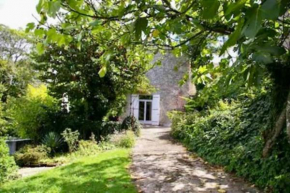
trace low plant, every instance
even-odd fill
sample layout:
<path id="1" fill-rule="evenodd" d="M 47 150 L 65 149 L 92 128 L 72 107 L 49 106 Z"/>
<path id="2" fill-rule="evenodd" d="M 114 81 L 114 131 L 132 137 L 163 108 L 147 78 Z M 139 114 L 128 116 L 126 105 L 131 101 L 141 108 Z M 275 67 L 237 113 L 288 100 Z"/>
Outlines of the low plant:
<path id="1" fill-rule="evenodd" d="M 34 146 L 30 145 L 26 145 L 17 152 L 14 156 L 17 165 L 22 166 L 38 166 L 42 165 L 41 162 L 41 160 L 49 158 L 48 157 L 49 152 L 50 154 L 50 149 L 47 147 L 43 145 Z"/>
<path id="2" fill-rule="evenodd" d="M 72 153 L 72 152 L 77 150 L 77 144 L 79 136 L 80 135 L 78 131 L 76 130 L 77 131 L 73 131 L 69 128 L 66 128 L 62 133 L 61 135 L 63 136 L 64 140 L 68 145 L 69 149 L 69 152 Z"/>
<path id="3" fill-rule="evenodd" d="M 79 156 L 84 156 L 93 155 L 99 153 L 101 150 L 101 148 L 99 147 L 95 141 L 89 140 L 80 140 L 78 146 L 76 153 L 75 151 L 74 153 Z"/>
<path id="4" fill-rule="evenodd" d="M 17 169 L 17 167 L 14 160 L 12 156 L 9 155 L 9 150 L 7 145 L 4 139 L 2 138 L 0 138 L 0 184 L 14 177 Z"/>
<path id="5" fill-rule="evenodd" d="M 116 134 L 111 137 L 111 142 L 117 146 L 119 147 L 126 148 L 130 148 L 134 146 L 135 142 L 135 135 L 133 131 L 128 130 L 128 131 L 123 132 L 125 133 L 120 133 Z"/>
<path id="6" fill-rule="evenodd" d="M 136 136 L 140 136 L 141 128 L 142 127 L 139 121 L 133 116 L 127 116 L 123 121 L 121 125 L 121 129 L 124 130 L 132 130 L 135 134 Z"/>
<path id="7" fill-rule="evenodd" d="M 99 142 L 98 145 L 102 151 L 111 150 L 115 148 L 116 147 L 111 141 L 107 140 L 103 140 Z"/>
<path id="8" fill-rule="evenodd" d="M 62 140 L 61 136 L 54 132 L 48 132 L 50 133 L 46 134 L 42 140 L 42 144 L 51 149 L 51 153 L 54 155 L 56 152 L 61 146 L 63 142 L 63 138 Z"/>

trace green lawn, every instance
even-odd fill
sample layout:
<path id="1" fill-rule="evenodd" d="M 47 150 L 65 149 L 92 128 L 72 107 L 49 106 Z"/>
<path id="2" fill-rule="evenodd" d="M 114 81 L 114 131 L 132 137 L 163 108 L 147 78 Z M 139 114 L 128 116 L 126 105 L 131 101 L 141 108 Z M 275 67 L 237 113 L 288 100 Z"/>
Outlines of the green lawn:
<path id="1" fill-rule="evenodd" d="M 23 192 L 32 193 L 30 192 L 71 193 L 91 193 L 132 193 L 137 191 L 134 185 L 131 181 L 127 168 L 130 162 L 130 150 L 124 149 L 117 149 L 98 154 L 97 156 L 93 156 L 82 158 L 71 164 L 44 172 L 37 175 L 10 182 L 0 188 L 0 193 L 9 192 L 13 192 L 18 193 Z"/>

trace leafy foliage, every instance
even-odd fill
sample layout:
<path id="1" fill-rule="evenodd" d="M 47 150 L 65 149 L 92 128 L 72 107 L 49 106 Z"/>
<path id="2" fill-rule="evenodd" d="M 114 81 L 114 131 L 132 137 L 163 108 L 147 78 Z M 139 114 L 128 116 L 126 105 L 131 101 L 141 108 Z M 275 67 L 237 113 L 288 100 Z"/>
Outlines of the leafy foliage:
<path id="1" fill-rule="evenodd" d="M 3 107 L 2 101 L 0 104 L 0 136 L 4 136 L 8 132 L 6 128 L 7 122 L 5 119 Z M 2 96 L 1 93 L 3 92 L 1 92 L 4 88 L 0 83 L 0 97 Z"/>
<path id="2" fill-rule="evenodd" d="M 69 152 L 72 153 L 72 152 L 77 150 L 77 144 L 79 137 L 79 133 L 76 129 L 76 131 L 72 131 L 70 128 L 66 128 L 61 135 L 63 136 L 64 140 L 68 145 L 69 149 Z"/>
<path id="3" fill-rule="evenodd" d="M 41 166 L 41 160 L 47 158 L 49 153 L 50 153 L 50 149 L 45 146 L 41 145 L 35 146 L 29 145 L 27 145 L 22 148 L 15 154 L 14 155 L 15 160 L 18 166 Z"/>
<path id="4" fill-rule="evenodd" d="M 211 64 L 214 55 L 222 55 L 225 53 L 224 57 L 230 58 L 234 57 L 227 53 L 228 49 L 233 46 L 239 57 L 235 62 L 236 65 L 243 65 L 279 63 L 287 63 L 287 57 L 289 57 L 289 52 L 285 50 L 285 43 L 289 34 L 289 19 L 288 14 L 290 3 L 286 0 L 272 0 L 258 1 L 234 0 L 226 1 L 216 0 L 188 1 L 184 0 L 160 1 L 147 0 L 141 1 L 131 1 L 127 0 L 117 4 L 112 1 L 106 1 L 99 3 L 97 7 L 94 1 L 91 2 L 74 0 L 62 2 L 61 0 L 55 0 L 56 9 L 50 9 L 50 1 L 46 0 L 41 0 L 38 5 L 38 12 L 43 20 L 37 25 L 43 27 L 43 29 L 36 28 L 35 32 L 40 33 L 47 38 L 45 42 L 55 42 L 61 45 L 66 45 L 72 40 L 72 35 L 59 33 L 56 29 L 68 30 L 72 25 L 79 29 L 81 25 L 85 25 L 85 30 L 89 29 L 99 35 L 101 30 L 106 38 L 114 41 L 121 45 L 129 46 L 141 44 L 158 49 L 172 49 L 174 54 L 178 55 L 187 54 L 194 62 L 201 59 L 205 62 L 198 65 L 206 65 Z M 62 26 L 56 26 L 46 30 L 44 24 L 47 20 L 47 17 L 56 17 L 56 16 L 64 18 Z M 248 74 L 254 77 L 254 72 L 249 72 L 243 71 L 242 74 Z M 69 21 L 73 18 L 77 18 L 76 25 Z M 34 29 L 36 25 L 29 24 L 27 29 Z M 66 10 L 65 15 L 60 9 Z M 253 81 L 253 77 L 247 81 L 249 82 Z M 113 29 L 109 32 L 104 30 Z M 220 39 L 225 40 L 220 43 Z M 105 71 L 104 67 L 101 72 Z M 81 33 L 78 37 L 82 37 Z"/>
<path id="5" fill-rule="evenodd" d="M 50 133 L 46 134 L 42 140 L 42 144 L 49 148 L 50 148 L 51 152 L 54 154 L 61 146 L 63 142 L 63 140 L 57 133 L 53 132 L 48 132 Z"/>
<path id="6" fill-rule="evenodd" d="M 9 179 L 15 175 L 15 172 L 17 169 L 15 162 L 13 157 L 9 155 L 9 152 L 8 147 L 4 139 L 2 138 L 0 138 L 0 184 L 1 184 Z"/>
<path id="7" fill-rule="evenodd" d="M 64 126 L 79 130 L 83 138 L 87 139 L 92 131 L 99 138 L 103 132 L 100 125 L 102 121 L 108 121 L 115 120 L 123 112 L 126 101 L 126 95 L 135 91 L 142 83 L 145 79 L 146 65 L 140 67 L 139 64 L 147 61 L 146 57 L 141 55 L 138 47 L 133 50 L 127 48 L 107 39 L 100 39 L 103 35 L 108 37 L 109 30 L 105 30 L 98 36 L 92 35 L 90 30 L 72 29 L 68 28 L 66 32 L 73 34 L 68 46 L 58 45 L 52 42 L 45 46 L 45 52 L 41 55 L 35 55 L 36 65 L 39 70 L 43 72 L 41 79 L 48 84 L 52 95 L 57 99 L 61 100 L 65 93 L 68 97 L 70 109 L 66 114 L 61 115 L 65 123 L 70 123 L 72 124 Z M 134 52 L 135 57 L 130 56 Z"/>
<path id="8" fill-rule="evenodd" d="M 224 166 L 227 170 L 236 172 L 236 174 L 245 177 L 260 187 L 264 187 L 266 191 L 283 192 L 288 192 L 290 183 L 289 178 L 290 171 L 289 158 L 290 149 L 287 140 L 286 136 L 281 134 L 281 138 L 275 145 L 270 155 L 265 158 L 261 157 L 264 144 L 265 135 L 267 134 L 267 129 L 272 126 L 273 120 L 269 118 L 273 112 L 272 100 L 270 94 L 263 94 L 252 99 L 247 99 L 229 102 L 221 101 L 209 110 L 205 109 L 201 111 L 197 111 L 188 113 L 174 112 L 170 114 L 173 122 L 171 134 L 176 138 L 180 140 L 191 150 L 211 163 Z"/>
<path id="9" fill-rule="evenodd" d="M 40 141 L 43 135 L 49 132 L 46 129 L 47 112 L 51 111 L 56 112 L 58 108 L 57 105 L 57 101 L 52 97 L 48 93 L 47 87 L 43 85 L 37 86 L 39 87 L 34 87 L 28 84 L 27 90 L 25 96 L 18 99 L 12 100 L 10 104 L 9 113 L 13 121 L 13 126 L 17 132 L 19 136 L 25 138 L 29 138 L 35 141 Z"/>
<path id="10" fill-rule="evenodd" d="M 0 84 L 4 86 L 5 90 L 1 90 L 1 102 L 6 103 L 9 97 L 18 97 L 24 94 L 26 88 L 29 83 L 34 82 L 37 75 L 36 71 L 32 68 L 30 57 L 29 59 L 28 54 L 33 46 L 33 43 L 30 36 L 26 34 L 22 31 L 12 30 L 5 26 L 0 25 Z"/>
<path id="11" fill-rule="evenodd" d="M 122 130 L 132 130 L 135 134 L 135 135 L 139 136 L 141 131 L 141 127 L 142 127 L 139 121 L 133 116 L 127 116 L 123 121 L 121 127 Z"/>
<path id="12" fill-rule="evenodd" d="M 36 81 L 37 73 L 30 64 L 31 60 L 28 56 L 30 50 L 33 46 L 33 42 L 30 34 L 26 34 L 20 30 L 12 30 L 5 26 L 0 24 L 0 110 L 0 136 L 8 136 L 6 135 L 14 136 L 17 134 L 11 125 L 12 121 L 7 112 L 8 107 L 7 104 L 9 100 L 13 100 L 24 95 L 27 85 Z"/>
<path id="13" fill-rule="evenodd" d="M 133 131 L 128 130 L 123 133 L 114 134 L 111 138 L 111 140 L 110 140 L 115 146 L 125 148 L 130 148 L 134 146 L 135 142 L 135 135 Z"/>
<path id="14" fill-rule="evenodd" d="M 76 152 L 73 153 L 79 156 L 84 156 L 95 155 L 101 151 L 101 149 L 97 144 L 95 141 L 87 140 L 80 140 L 78 144 L 78 148 Z"/>

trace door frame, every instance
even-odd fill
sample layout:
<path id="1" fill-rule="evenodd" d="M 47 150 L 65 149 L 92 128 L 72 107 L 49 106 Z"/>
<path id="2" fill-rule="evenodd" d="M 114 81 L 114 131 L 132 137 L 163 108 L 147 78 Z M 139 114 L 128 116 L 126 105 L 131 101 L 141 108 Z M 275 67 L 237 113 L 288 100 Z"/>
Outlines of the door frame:
<path id="1" fill-rule="evenodd" d="M 151 115 L 151 121 L 139 121 L 141 124 L 158 125 L 159 125 L 160 115 L 160 95 L 158 94 L 150 94 L 152 95 L 152 99 L 140 99 L 139 95 L 140 94 L 132 94 L 131 97 L 130 111 L 130 115 L 132 115 L 138 120 L 139 120 L 139 102 L 140 100 L 142 101 L 147 100 L 152 102 Z"/>
<path id="2" fill-rule="evenodd" d="M 152 116 L 153 106 L 152 108 L 153 103 L 153 99 L 140 99 L 139 97 L 139 101 L 138 105 L 139 105 L 138 109 L 140 113 L 140 102 L 144 102 L 144 118 L 143 120 L 139 120 L 139 113 L 138 116 L 138 120 L 140 123 L 147 124 L 152 124 Z M 147 102 L 150 102 L 151 104 L 151 118 L 150 120 L 146 120 L 147 116 Z"/>

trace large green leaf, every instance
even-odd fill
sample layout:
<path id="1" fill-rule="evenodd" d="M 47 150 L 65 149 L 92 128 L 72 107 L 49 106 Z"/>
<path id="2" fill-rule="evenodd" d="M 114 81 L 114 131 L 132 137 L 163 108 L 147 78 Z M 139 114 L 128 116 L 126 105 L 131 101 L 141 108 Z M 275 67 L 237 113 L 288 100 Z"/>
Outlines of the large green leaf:
<path id="1" fill-rule="evenodd" d="M 253 59 L 258 62 L 266 64 L 271 63 L 273 61 L 271 55 L 269 53 L 265 52 L 257 52 L 253 53 Z"/>
<path id="2" fill-rule="evenodd" d="M 237 26 L 235 31 L 229 36 L 229 38 L 224 44 L 221 50 L 220 55 L 225 54 L 223 53 L 227 50 L 226 49 L 236 44 L 238 40 L 240 37 L 242 29 L 244 23 L 244 19 L 240 19 L 240 20 Z"/>
<path id="3" fill-rule="evenodd" d="M 144 32 L 145 31 L 148 24 L 148 22 L 147 18 L 138 18 L 135 22 L 135 36 L 137 40 L 140 40 L 141 39 L 142 31 Z"/>
<path id="4" fill-rule="evenodd" d="M 40 13 L 44 2 L 43 0 L 39 0 L 39 1 L 36 7 L 37 12 Z"/>
<path id="5" fill-rule="evenodd" d="M 58 37 L 57 39 L 57 35 L 58 35 L 55 28 L 52 28 L 48 30 L 47 33 L 47 38 L 46 36 L 47 42 L 53 42 L 57 41 Z"/>
<path id="6" fill-rule="evenodd" d="M 44 52 L 45 51 L 44 46 L 42 43 L 38 43 L 36 46 L 36 50 L 39 55 L 42 55 Z"/>
<path id="7" fill-rule="evenodd" d="M 220 2 L 217 0 L 202 0 L 201 3 L 201 4 L 203 8 L 202 13 L 202 17 L 205 19 L 211 19 L 217 16 L 219 7 L 220 6 Z"/>
<path id="8" fill-rule="evenodd" d="M 105 66 L 103 66 L 98 73 L 101 78 L 104 77 L 107 71 L 107 67 Z"/>
<path id="9" fill-rule="evenodd" d="M 56 14 L 59 10 L 61 5 L 59 1 L 50 1 L 52 2 L 48 2 L 48 12 L 49 16 L 50 16 L 54 18 Z"/>
<path id="10" fill-rule="evenodd" d="M 247 1 L 248 0 L 239 0 L 234 3 L 231 3 L 227 6 L 226 7 L 224 12 L 225 16 L 227 16 L 240 9 L 244 6 Z"/>
<path id="11" fill-rule="evenodd" d="M 34 33 L 37 38 L 43 38 L 45 34 L 44 30 L 41 28 L 39 29 L 35 29 Z"/>
<path id="12" fill-rule="evenodd" d="M 250 38 L 254 38 L 260 29 L 262 24 L 262 20 L 261 7 L 259 6 L 254 8 L 253 8 L 246 14 L 247 16 L 247 21 L 245 25 L 244 26 L 243 31 L 244 35 Z"/>
<path id="13" fill-rule="evenodd" d="M 26 26 L 25 32 L 27 33 L 28 32 L 35 28 L 35 23 L 31 22 L 32 23 L 28 23 Z"/>
<path id="14" fill-rule="evenodd" d="M 280 12 L 281 0 L 268 0 L 266 1 L 262 4 L 261 9 L 262 17 L 266 19 L 277 19 L 279 15 Z"/>

